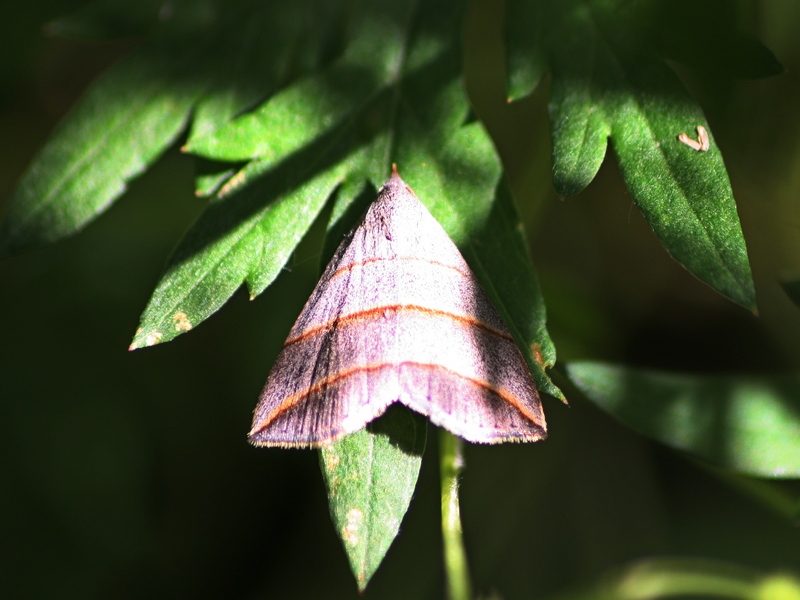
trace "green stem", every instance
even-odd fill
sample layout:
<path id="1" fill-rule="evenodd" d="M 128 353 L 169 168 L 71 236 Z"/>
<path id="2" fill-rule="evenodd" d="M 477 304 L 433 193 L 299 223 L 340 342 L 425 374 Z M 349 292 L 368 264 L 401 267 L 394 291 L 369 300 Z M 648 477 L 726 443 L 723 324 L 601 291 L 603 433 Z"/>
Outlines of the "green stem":
<path id="1" fill-rule="evenodd" d="M 449 600 L 471 600 L 471 587 L 466 554 L 463 541 L 458 492 L 459 476 L 463 468 L 462 440 L 444 430 L 440 430 L 440 462 L 442 525 L 444 556 L 448 596 Z"/>

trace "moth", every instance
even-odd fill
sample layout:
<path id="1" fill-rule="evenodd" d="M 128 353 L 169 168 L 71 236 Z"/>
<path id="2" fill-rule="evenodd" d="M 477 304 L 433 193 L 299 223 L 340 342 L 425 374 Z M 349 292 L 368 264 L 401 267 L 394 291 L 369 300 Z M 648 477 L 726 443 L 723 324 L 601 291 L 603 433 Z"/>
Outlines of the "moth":
<path id="1" fill-rule="evenodd" d="M 256 446 L 321 447 L 363 428 L 397 401 L 461 438 L 477 443 L 530 442 L 546 437 L 546 424 L 537 388 L 526 363 L 511 334 L 453 242 L 394 169 L 358 224 L 344 238 L 294 325 L 270 373 L 255 411 L 249 441 Z"/>

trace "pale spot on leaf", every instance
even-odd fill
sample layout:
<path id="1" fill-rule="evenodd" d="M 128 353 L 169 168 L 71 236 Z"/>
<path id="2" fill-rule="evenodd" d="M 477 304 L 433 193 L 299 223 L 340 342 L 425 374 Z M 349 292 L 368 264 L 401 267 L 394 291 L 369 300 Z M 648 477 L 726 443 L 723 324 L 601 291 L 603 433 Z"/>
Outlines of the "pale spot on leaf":
<path id="1" fill-rule="evenodd" d="M 185 312 L 177 312 L 173 317 L 173 322 L 175 323 L 175 327 L 176 331 L 188 331 L 192 329 L 192 325 Z"/>
<path id="2" fill-rule="evenodd" d="M 347 514 L 347 522 L 342 531 L 342 539 L 346 541 L 349 545 L 356 546 L 359 542 L 359 531 L 363 524 L 364 519 L 364 515 L 362 511 L 353 507 Z"/>

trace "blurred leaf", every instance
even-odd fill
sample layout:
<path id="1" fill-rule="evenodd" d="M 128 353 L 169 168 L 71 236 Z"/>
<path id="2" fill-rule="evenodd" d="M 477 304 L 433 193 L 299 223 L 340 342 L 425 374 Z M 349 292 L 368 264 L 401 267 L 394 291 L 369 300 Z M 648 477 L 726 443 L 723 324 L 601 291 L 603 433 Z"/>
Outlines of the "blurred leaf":
<path id="1" fill-rule="evenodd" d="M 530 52 L 529 62 L 537 66 L 540 55 L 546 55 L 552 78 L 550 108 L 553 132 L 553 183 L 559 195 L 568 196 L 581 192 L 594 178 L 605 157 L 608 139 L 612 140 L 624 178 L 632 196 L 668 252 L 690 272 L 722 294 L 749 309 L 756 309 L 755 292 L 744 240 L 730 184 L 721 154 L 713 141 L 709 152 L 696 152 L 676 139 L 684 132 L 695 138 L 698 125 L 709 129 L 701 110 L 652 45 L 661 24 L 658 2 L 633 4 L 614 0 L 543 2 L 535 10 L 522 0 L 509 1 L 509 21 L 526 17 L 548 23 L 537 35 L 521 36 L 519 24 L 508 25 L 509 56 Z M 509 82 L 524 77 L 509 71 Z M 741 51 L 759 54 L 749 45 Z M 760 66 L 765 61 L 753 58 Z"/>
<path id="2" fill-rule="evenodd" d="M 127 183 L 146 170 L 180 135 L 195 110 L 192 135 L 206 134 L 271 93 L 279 84 L 327 61 L 335 48 L 342 20 L 328 14 L 347 0 L 319 7 L 315 1 L 256 4 L 245 1 L 224 4 L 210 0 L 202 2 L 159 3 L 159 16 L 150 32 L 151 39 L 140 49 L 99 78 L 37 156 L 18 185 L 0 232 L 0 255 L 52 242 L 78 231 L 105 210 L 125 191 Z M 151 3 L 133 9 L 112 0 L 91 5 L 54 29 L 78 34 L 81 27 L 107 27 L 106 35 L 127 33 L 111 17 L 136 29 L 145 14 L 149 20 L 156 6 Z M 307 35 L 308 42 L 298 47 L 296 40 Z M 307 18 L 312 11 L 319 19 Z"/>
<path id="3" fill-rule="evenodd" d="M 415 489 L 426 441 L 426 419 L 396 403 L 381 417 L 370 424 L 367 428 L 321 450 L 321 465 L 327 488 L 332 519 L 337 532 L 342 541 L 360 591 L 364 590 L 397 534 Z"/>
<path id="4" fill-rule="evenodd" d="M 800 580 L 795 576 L 787 574 L 779 573 L 765 577 L 758 583 L 758 587 L 754 596 L 756 600 L 800 600 Z"/>
<path id="5" fill-rule="evenodd" d="M 227 167 L 223 167 L 218 170 L 201 171 L 198 167 L 195 179 L 195 195 L 199 197 L 210 197 L 216 193 L 236 174 L 238 170 L 234 164 Z M 197 161 L 201 163 L 205 161 Z M 219 163 L 211 163 L 217 165 Z"/>
<path id="6" fill-rule="evenodd" d="M 588 399 L 632 429 L 674 448 L 690 453 L 719 466 L 753 475 L 780 478 L 800 477 L 800 376 L 769 377 L 727 376 L 701 376 L 667 373 L 592 362 L 574 362 L 567 366 L 568 376 Z"/>
<path id="7" fill-rule="evenodd" d="M 185 126 L 192 104 L 200 94 L 200 85 L 184 75 L 187 65 L 185 56 L 166 57 L 160 48 L 151 48 L 125 60 L 96 82 L 34 160 L 18 184 L 0 231 L 0 256 L 55 241 L 79 230 L 102 212 L 125 191 L 127 182 L 139 175 L 173 143 Z"/>
<path id="8" fill-rule="evenodd" d="M 725 598 L 747 600 L 800 600 L 800 582 L 794 577 L 781 574 L 762 575 L 750 569 L 731 563 L 701 559 L 656 558 L 639 561 L 606 577 L 595 586 L 557 595 L 554 600 L 655 600 L 661 598 L 688 597 L 693 598 Z"/>
<path id="9" fill-rule="evenodd" d="M 581 12 L 595 13 L 608 22 L 608 16 L 620 22 L 616 33 L 624 32 L 630 37 L 635 37 L 646 54 L 663 56 L 722 77 L 752 78 L 772 76 L 784 72 L 784 68 L 770 50 L 753 35 L 740 29 L 738 23 L 740 8 L 726 0 L 651 0 L 635 3 L 624 0 L 509 0 L 506 7 L 505 28 L 508 97 L 513 101 L 532 92 L 545 72 L 552 56 L 562 51 L 559 47 L 578 41 L 575 37 L 563 37 L 569 30 L 568 21 Z M 629 17 L 636 17 L 635 28 L 630 28 Z M 586 62 L 593 61 L 590 54 Z"/>

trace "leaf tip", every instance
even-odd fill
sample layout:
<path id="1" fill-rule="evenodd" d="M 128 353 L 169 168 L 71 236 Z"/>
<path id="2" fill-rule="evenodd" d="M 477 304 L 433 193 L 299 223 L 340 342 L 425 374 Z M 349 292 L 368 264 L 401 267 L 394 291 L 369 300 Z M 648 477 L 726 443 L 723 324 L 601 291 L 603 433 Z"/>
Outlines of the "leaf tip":
<path id="1" fill-rule="evenodd" d="M 150 331 L 146 335 L 141 327 L 135 334 L 134 339 L 129 347 L 129 351 L 131 351 L 145 347 L 149 347 L 160 343 L 163 339 L 163 334 L 157 330 Z"/>
<path id="2" fill-rule="evenodd" d="M 365 593 L 367 585 L 369 582 L 369 578 L 366 577 L 364 573 L 360 573 L 357 579 L 357 583 L 359 595 L 363 595 Z"/>
<path id="3" fill-rule="evenodd" d="M 752 287 L 752 282 L 747 292 L 740 301 L 736 300 L 739 304 L 745 308 L 757 317 L 760 316 L 758 305 L 756 300 L 755 291 Z"/>

